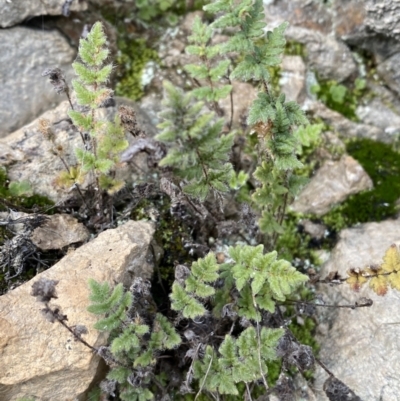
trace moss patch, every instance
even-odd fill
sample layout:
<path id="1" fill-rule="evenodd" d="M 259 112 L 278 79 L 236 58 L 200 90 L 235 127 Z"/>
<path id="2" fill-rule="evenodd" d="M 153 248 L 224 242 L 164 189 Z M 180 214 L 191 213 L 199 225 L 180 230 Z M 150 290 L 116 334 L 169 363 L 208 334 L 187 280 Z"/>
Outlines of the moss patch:
<path id="1" fill-rule="evenodd" d="M 285 55 L 296 56 L 300 56 L 304 58 L 306 56 L 306 52 L 305 45 L 301 43 L 294 41 L 287 41 L 286 44 L 284 53 Z"/>
<path id="2" fill-rule="evenodd" d="M 355 111 L 360 100 L 366 93 L 366 80 L 358 78 L 353 83 L 347 87 L 333 80 L 320 80 L 318 84 L 313 86 L 311 90 L 327 107 L 340 113 L 349 119 L 354 121 L 358 121 Z"/>
<path id="3" fill-rule="evenodd" d="M 400 154 L 394 151 L 390 145 L 367 139 L 351 141 L 347 146 L 347 152 L 359 162 L 373 181 L 374 187 L 372 190 L 354 195 L 341 205 L 337 207 L 323 217 L 324 223 L 334 227 L 338 230 L 358 223 L 362 223 L 374 221 L 380 221 L 394 216 L 397 211 L 396 206 L 396 202 L 400 197 Z"/>
<path id="4" fill-rule="evenodd" d="M 33 194 L 30 188 L 28 188 L 27 183 L 23 182 L 19 183 L 10 181 L 7 177 L 6 169 L 0 167 L 0 198 L 16 207 L 20 207 L 26 209 L 31 209 L 34 207 L 38 207 L 41 209 L 47 209 L 54 205 L 54 203 L 46 197 L 38 194 Z M 0 211 L 7 211 L 6 205 L 0 202 Z M 50 210 L 48 214 L 53 214 Z"/>
<path id="5" fill-rule="evenodd" d="M 127 97 L 133 100 L 138 100 L 144 95 L 144 89 L 142 79 L 145 68 L 148 63 L 152 61 L 156 63 L 160 60 L 159 59 L 156 51 L 148 47 L 144 39 L 130 39 L 126 38 L 118 40 L 119 55 L 118 53 L 117 62 L 119 66 L 118 76 L 118 82 L 116 86 L 116 95 Z"/>

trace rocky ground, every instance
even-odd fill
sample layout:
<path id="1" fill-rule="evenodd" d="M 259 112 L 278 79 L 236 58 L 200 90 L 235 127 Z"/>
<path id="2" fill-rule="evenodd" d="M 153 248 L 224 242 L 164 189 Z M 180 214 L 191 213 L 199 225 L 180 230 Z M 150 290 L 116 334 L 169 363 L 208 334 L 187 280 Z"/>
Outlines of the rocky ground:
<path id="1" fill-rule="evenodd" d="M 41 276 L 60 281 L 58 303 L 67 314 L 71 322 L 85 321 L 88 327 L 93 323 L 93 316 L 84 311 L 88 290 L 85 284 L 88 277 L 111 282 L 128 282 L 132 276 L 150 279 L 168 252 L 160 239 L 160 210 L 145 207 L 132 214 L 138 189 L 145 191 L 143 184 L 158 185 L 153 168 L 162 153 L 152 139 L 157 132 L 158 114 L 162 107 L 162 82 L 165 78 L 182 87 L 188 86 L 188 80 L 181 68 L 190 61 L 184 49 L 195 16 L 202 12 L 192 10 L 177 19 L 178 24 L 156 29 L 149 23 L 138 23 L 132 15 L 120 16 L 129 6 L 129 1 L 72 1 L 68 17 L 63 0 L 14 1 L 0 2 L 0 87 L 0 166 L 6 169 L 10 181 L 29 181 L 33 192 L 44 196 L 61 207 L 46 228 L 34 230 L 33 245 L 42 252 L 56 252 L 58 263 L 33 278 L 31 282 L 13 281 L 9 291 L 0 297 L 0 400 L 15 401 L 27 394 L 35 394 L 39 400 L 54 400 L 54 385 L 58 390 L 57 400 L 85 400 L 88 390 L 105 369 L 102 363 L 60 327 L 54 327 L 42 318 L 33 297 L 29 296 L 31 284 Z M 321 277 L 338 270 L 344 277 L 348 269 L 381 263 L 385 251 L 392 243 L 400 243 L 400 225 L 394 204 L 400 195 L 394 192 L 389 200 L 358 208 L 366 211 L 363 216 L 350 217 L 350 204 L 346 202 L 360 192 L 380 188 L 379 169 L 398 164 L 398 146 L 400 131 L 400 78 L 398 71 L 400 56 L 400 6 L 397 1 L 349 0 L 270 0 L 264 2 L 266 19 L 272 29 L 284 20 L 290 23 L 287 33 L 288 47 L 275 81 L 289 99 L 299 102 L 313 123 L 323 123 L 320 143 L 313 151 L 310 163 L 310 182 L 292 205 L 292 211 L 305 216 L 296 222 L 312 244 L 325 244 L 316 249 L 322 263 Z M 64 70 L 69 80 L 72 76 L 71 62 L 76 58 L 78 40 L 84 25 L 103 18 L 114 54 L 118 55 L 118 25 L 104 19 L 104 10 L 127 26 L 126 34 L 142 36 L 149 42 L 158 59 L 142 65 L 143 95 L 135 104 L 131 99 L 116 97 L 116 104 L 102 110 L 103 114 L 114 115 L 118 104 L 131 104 L 135 109 L 147 139 L 129 138 L 130 146 L 123 156 L 124 165 L 119 174 L 128 183 L 120 213 L 111 227 L 97 236 L 92 227 L 85 227 L 79 215 L 65 217 L 66 212 L 77 209 L 68 204 L 71 195 L 59 191 L 51 182 L 63 165 L 48 150 L 44 139 L 37 129 L 39 116 L 55 123 L 59 140 L 71 147 L 77 139 L 65 115 L 70 103 L 64 98 L 56 94 L 41 75 L 46 68 L 57 66 Z M 321 309 L 314 318 L 317 324 L 315 334 L 320 344 L 319 359 L 363 400 L 400 401 L 400 350 L 398 344 L 400 295 L 391 289 L 385 297 L 375 295 L 367 288 L 356 294 L 344 286 L 329 287 L 325 285 L 317 288 L 327 304 L 349 304 L 365 296 L 374 301 L 372 308 L 355 309 Z M 240 126 L 245 120 L 247 110 L 257 90 L 249 84 L 235 84 L 233 93 L 240 94 L 234 104 L 233 125 Z M 313 382 L 299 381 L 298 400 L 327 400 L 322 387 L 327 374 L 321 369 L 315 372 Z M 349 140 L 367 140 L 369 158 L 375 158 L 373 150 L 384 149 L 382 159 L 371 167 L 365 160 L 358 160 L 348 146 Z M 11 211 L 3 207 L 0 219 L 6 221 L 26 218 L 25 210 Z M 107 340 L 92 329 L 86 341 L 99 346 Z M 385 207 L 395 211 L 378 220 L 372 212 Z M 333 233 L 334 248 L 330 250 L 325 241 Z M 196 254 L 195 248 L 188 237 L 186 244 Z M 148 221 L 131 221 L 132 215 Z M 227 101 L 221 106 L 228 111 L 231 105 Z M 205 240 L 199 247 L 213 247 Z M 399 176 L 387 174 L 394 181 Z M 115 83 L 121 78 L 116 71 Z"/>

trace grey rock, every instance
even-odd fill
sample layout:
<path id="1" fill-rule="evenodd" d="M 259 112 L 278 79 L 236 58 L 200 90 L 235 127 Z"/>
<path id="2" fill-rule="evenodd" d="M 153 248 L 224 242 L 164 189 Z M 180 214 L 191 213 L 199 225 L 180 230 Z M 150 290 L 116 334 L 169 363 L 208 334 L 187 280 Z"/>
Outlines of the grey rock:
<path id="1" fill-rule="evenodd" d="M 241 123 L 245 122 L 247 118 L 249 109 L 252 103 L 257 97 L 257 90 L 252 84 L 234 81 L 232 83 L 233 109 L 233 116 L 232 118 L 233 126 L 236 127 Z M 226 120 L 229 120 L 231 116 L 231 103 L 229 96 L 219 102 L 222 109 Z"/>
<path id="2" fill-rule="evenodd" d="M 0 0 L 0 28 L 6 28 L 18 24 L 28 18 L 41 15 L 63 15 L 62 7 L 66 0 Z M 73 1 L 70 7 L 70 11 L 82 11 L 87 9 L 87 1 Z"/>
<path id="3" fill-rule="evenodd" d="M 395 113 L 393 110 L 388 107 L 378 98 L 374 98 L 372 101 L 365 105 L 361 105 L 357 107 L 356 113 L 362 122 L 366 124 L 373 125 L 383 130 L 386 134 L 394 136 L 400 132 L 400 115 Z"/>
<path id="4" fill-rule="evenodd" d="M 57 249 L 61 249 L 70 245 L 78 243 L 82 243 L 88 240 L 90 236 L 90 234 L 86 227 L 76 219 L 70 215 L 64 214 L 57 214 L 49 216 L 49 221 L 47 221 L 40 227 L 36 228 L 32 234 L 31 238 L 33 243 L 41 250 Z"/>
<path id="5" fill-rule="evenodd" d="M 57 174 L 66 169 L 61 161 L 51 150 L 53 145 L 45 139 L 38 129 L 39 119 L 47 119 L 51 124 L 56 140 L 56 144 L 62 146 L 64 150 L 64 157 L 69 165 L 75 165 L 76 161 L 74 150 L 77 147 L 82 147 L 82 141 L 80 135 L 69 121 L 67 112 L 70 107 L 67 100 L 53 110 L 48 111 L 35 121 L 0 140 L 0 164 L 6 168 L 8 176 L 12 181 L 28 181 L 34 192 L 46 196 L 56 202 L 62 202 L 73 196 L 73 192 L 63 191 L 53 184 Z M 112 119 L 119 104 L 127 105 L 135 108 L 138 122 L 148 136 L 152 136 L 155 131 L 146 112 L 138 108 L 132 100 L 116 97 L 116 107 L 103 108 L 96 111 L 98 118 L 105 118 Z M 135 178 L 130 164 L 124 163 L 117 171 L 117 177 L 127 183 L 132 182 Z M 140 165 L 142 169 L 139 173 L 143 175 L 143 168 L 149 169 L 146 165 L 147 159 L 146 157 Z M 126 136 L 130 144 L 138 140 L 131 135 Z M 86 180 L 80 188 L 84 189 L 90 183 Z M 143 151 L 136 158 L 143 158 Z M 133 160 L 134 164 L 138 160 Z"/>
<path id="6" fill-rule="evenodd" d="M 400 51 L 400 36 L 399 25 L 400 8 L 399 3 L 395 0 L 334 0 L 334 29 L 335 35 L 348 43 L 366 50 L 374 54 L 377 59 L 378 63 L 382 61 L 394 53 Z"/>
<path id="7" fill-rule="evenodd" d="M 345 200 L 349 195 L 357 193 L 364 190 L 372 188 L 373 184 L 372 181 L 359 163 L 350 156 L 345 155 L 338 161 L 326 161 L 324 165 L 320 168 L 292 205 L 292 209 L 296 212 L 305 213 L 312 213 L 318 215 L 322 215 L 328 212 L 333 204 L 337 204 Z"/>
<path id="8" fill-rule="evenodd" d="M 345 43 L 330 36 L 325 35 L 319 32 L 309 30 L 305 28 L 291 26 L 286 30 L 287 38 L 304 44 L 306 48 L 306 62 L 308 67 L 317 71 L 319 76 L 324 79 L 332 79 L 341 82 L 352 76 L 357 74 L 357 67 L 350 50 Z"/>
<path id="9" fill-rule="evenodd" d="M 316 101 L 306 101 L 304 105 L 305 109 L 310 112 L 313 116 L 321 118 L 326 124 L 334 128 L 340 137 L 344 139 L 349 138 L 367 138 L 382 142 L 389 143 L 393 141 L 393 136 L 384 130 L 372 125 L 360 123 L 356 123 L 346 118 L 341 114 L 326 107 L 323 103 Z"/>
<path id="10" fill-rule="evenodd" d="M 0 139 L 16 129 L 31 121 L 46 110 L 63 101 L 65 97 L 57 94 L 53 89 L 47 79 L 41 76 L 44 71 L 49 68 L 59 67 L 64 71 L 68 82 L 73 74 L 71 65 L 77 52 L 72 49 L 64 37 L 57 31 L 43 31 L 22 27 L 15 27 L 10 29 L 0 29 L 0 41 L 2 48 L 0 55 L 0 85 L 1 89 L 0 106 L 0 119 L 2 123 L 0 129 Z"/>
<path id="11" fill-rule="evenodd" d="M 371 30 L 388 37 L 392 37 L 400 42 L 400 3 L 396 0 L 368 0 L 365 5 L 367 12 L 367 25 Z"/>
<path id="12" fill-rule="evenodd" d="M 287 101 L 295 101 L 300 102 L 303 97 L 304 99 L 305 93 L 306 69 L 303 59 L 299 56 L 285 56 L 282 58 L 281 71 L 281 77 L 280 81 L 281 89 L 282 93 L 284 93 Z"/>
<path id="13" fill-rule="evenodd" d="M 331 8 L 326 6 L 322 1 L 314 0 L 289 0 L 277 1 L 273 0 L 268 3 L 264 2 L 265 5 L 264 10 L 267 22 L 272 26 L 283 21 L 288 21 L 291 26 L 307 28 L 307 30 L 319 32 L 325 35 L 331 34 L 333 24 Z"/>
<path id="14" fill-rule="evenodd" d="M 398 345 L 400 325 L 399 313 L 400 303 L 400 292 L 390 289 L 384 297 L 378 296 L 366 285 L 357 293 L 351 290 L 347 284 L 333 287 L 325 286 L 320 288 L 326 303 L 345 304 L 354 303 L 362 297 L 373 299 L 373 304 L 370 308 L 350 309 L 319 308 L 320 332 L 325 334 L 320 336 L 321 349 L 318 357 L 336 376 L 348 386 L 364 401 L 374 400 L 389 401 L 399 400 L 400 384 L 398 373 L 400 369 L 400 351 Z M 370 223 L 342 231 L 338 243 L 332 252 L 330 259 L 323 267 L 321 273 L 323 277 L 333 271 L 338 271 L 344 278 L 350 268 L 364 268 L 370 265 L 380 265 L 387 249 L 394 243 L 400 243 L 400 220 L 389 220 L 378 223 Z M 318 368 L 314 385 L 316 389 L 321 389 L 327 376 L 325 372 Z M 328 400 L 321 390 L 317 400 L 324 401 Z"/>
<path id="15" fill-rule="evenodd" d="M 306 219 L 301 221 L 301 224 L 305 232 L 311 236 L 311 238 L 314 238 L 318 240 L 323 238 L 327 229 L 327 227 L 323 224 L 321 224 L 315 223 L 310 220 Z"/>
<path id="16" fill-rule="evenodd" d="M 306 49 L 306 55 L 305 60 L 308 68 L 315 69 L 321 78 L 329 79 L 333 79 L 339 82 L 343 81 L 357 73 L 357 67 L 350 50 L 340 39 L 336 39 L 332 34 L 333 28 L 333 18 L 329 7 L 324 6 L 321 2 L 311 1 L 293 0 L 295 1 L 278 1 L 265 7 L 266 22 L 268 23 L 268 29 L 272 29 L 279 24 L 287 20 L 290 24 L 286 31 L 286 39 L 304 44 Z"/>
<path id="17" fill-rule="evenodd" d="M 392 90 L 398 94 L 396 95 L 400 95 L 400 76 L 398 67 L 400 62 L 400 52 L 390 57 L 377 66 L 377 71 L 380 77 L 388 86 Z"/>
<path id="18" fill-rule="evenodd" d="M 135 277 L 149 279 L 153 272 L 152 262 L 148 255 L 154 229 L 151 223 L 130 221 L 116 229 L 105 231 L 95 239 L 67 255 L 55 265 L 28 282 L 0 297 L 0 351 L 1 355 L 0 374 L 0 400 L 5 401 L 16 401 L 22 397 L 32 397 L 45 401 L 81 401 L 86 400 L 85 393 L 97 374 L 102 374 L 103 367 L 98 356 L 79 342 L 74 341 L 71 334 L 58 323 L 51 323 L 44 318 L 41 312 L 43 305 L 30 296 L 32 284 L 42 278 L 59 281 L 56 288 L 58 298 L 49 304 L 59 306 L 63 314 L 67 315 L 69 325 L 85 325 L 89 332 L 82 338 L 95 348 L 106 345 L 108 334 L 93 329 L 93 324 L 98 320 L 95 316 L 86 311 L 89 301 L 88 279 L 92 278 L 100 282 L 106 281 L 113 287 L 121 281 L 127 288 Z"/>

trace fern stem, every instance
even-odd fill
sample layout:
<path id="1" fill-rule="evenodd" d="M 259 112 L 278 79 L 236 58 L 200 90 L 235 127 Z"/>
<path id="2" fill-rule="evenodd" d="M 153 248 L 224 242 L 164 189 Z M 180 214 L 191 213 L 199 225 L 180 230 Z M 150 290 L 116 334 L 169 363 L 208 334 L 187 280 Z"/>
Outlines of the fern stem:
<path id="1" fill-rule="evenodd" d="M 195 400 L 193 401 L 196 401 L 199 396 L 201 393 L 205 384 L 205 382 L 209 373 L 213 360 L 213 356 L 211 356 L 211 358 L 205 375 L 203 379 L 198 392 L 195 397 Z"/>

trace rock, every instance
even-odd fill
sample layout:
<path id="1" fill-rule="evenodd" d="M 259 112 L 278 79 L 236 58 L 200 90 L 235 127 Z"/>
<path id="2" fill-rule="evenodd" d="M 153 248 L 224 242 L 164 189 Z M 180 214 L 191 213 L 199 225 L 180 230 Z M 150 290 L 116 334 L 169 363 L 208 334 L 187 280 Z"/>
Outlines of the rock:
<path id="1" fill-rule="evenodd" d="M 9 29 L 0 29 L 0 43 L 2 43 L 2 50 L 0 54 L 0 78 L 1 94 L 0 101 L 0 139 L 18 128 L 31 121 L 46 110 L 63 101 L 65 97 L 57 94 L 50 85 L 47 78 L 42 77 L 42 73 L 49 68 L 57 67 L 62 68 L 69 82 L 72 75 L 72 69 L 71 65 L 77 53 L 68 43 L 64 36 L 57 31 L 44 31 L 36 30 L 25 27 L 16 27 Z M 14 0 L 12 4 L 21 3 Z"/>
<path id="2" fill-rule="evenodd" d="M 320 168 L 292 205 L 292 209 L 296 212 L 305 213 L 312 213 L 318 215 L 322 215 L 328 212 L 332 205 L 342 202 L 350 195 L 364 190 L 371 189 L 373 185 L 372 181 L 358 162 L 350 156 L 345 155 L 338 161 L 326 161 L 324 165 Z"/>
<path id="3" fill-rule="evenodd" d="M 334 9 L 334 27 L 335 35 L 343 40 L 347 43 L 361 48 L 366 50 L 374 55 L 379 63 L 394 53 L 400 51 L 400 34 L 399 25 L 400 7 L 397 1 L 389 0 L 382 0 L 378 1 L 370 0 L 335 0 L 333 5 Z"/>
<path id="4" fill-rule="evenodd" d="M 78 222 L 79 221 L 70 215 L 64 214 L 57 214 L 49 216 L 49 220 L 40 227 L 36 228 L 32 234 L 31 238 L 33 243 L 41 250 L 61 249 L 72 244 L 82 243 L 88 240 L 90 236 L 89 232 L 83 224 Z"/>
<path id="5" fill-rule="evenodd" d="M 318 240 L 323 239 L 328 228 L 323 224 L 315 223 L 308 219 L 304 219 L 300 223 L 303 228 L 304 232 L 308 234 L 312 238 Z"/>
<path id="6" fill-rule="evenodd" d="M 0 373 L 0 400 L 5 401 L 16 401 L 22 397 L 34 397 L 43 401 L 84 401 L 83 395 L 96 375 L 101 373 L 102 366 L 98 357 L 82 344 L 74 341 L 71 334 L 59 324 L 47 322 L 41 312 L 43 305 L 30 296 L 32 284 L 42 278 L 60 281 L 56 287 L 58 298 L 54 303 L 60 307 L 63 314 L 67 314 L 69 326 L 80 324 L 85 325 L 89 332 L 82 337 L 91 345 L 97 347 L 106 344 L 107 334 L 98 332 L 92 328 L 97 318 L 86 311 L 89 301 L 88 279 L 92 278 L 100 282 L 108 281 L 112 287 L 121 281 L 128 287 L 133 277 L 151 278 L 153 270 L 149 249 L 154 229 L 151 223 L 130 221 L 116 229 L 105 231 L 94 240 L 82 246 L 66 256 L 54 266 L 12 291 L 0 297 L 0 352 L 1 356 Z"/>
<path id="7" fill-rule="evenodd" d="M 357 67 L 350 50 L 342 41 L 337 40 L 333 37 L 324 35 L 320 33 L 303 28 L 290 26 L 287 30 L 287 38 L 294 41 L 305 44 L 306 49 L 306 62 L 308 68 L 316 70 L 320 78 L 325 79 L 331 79 L 340 82 L 344 81 L 350 77 L 357 75 Z"/>
<path id="8" fill-rule="evenodd" d="M 388 107 L 378 98 L 374 98 L 373 100 L 366 105 L 358 106 L 356 113 L 357 115 L 363 123 L 376 126 L 395 139 L 396 134 L 400 133 L 400 115 L 396 113 Z"/>
<path id="9" fill-rule="evenodd" d="M 365 5 L 367 12 L 367 24 L 368 28 L 382 35 L 395 38 L 400 43 L 400 3 L 396 0 L 368 0 Z"/>
<path id="10" fill-rule="evenodd" d="M 264 2 L 265 5 L 264 10 L 267 22 L 272 26 L 287 20 L 291 26 L 307 28 L 307 30 L 319 32 L 325 35 L 329 35 L 332 31 L 332 15 L 329 8 L 321 2 L 317 1 L 291 0 L 285 0 L 281 1 L 274 1 Z"/>
<path id="11" fill-rule="evenodd" d="M 328 125 L 334 128 L 338 133 L 341 138 L 367 138 L 387 143 L 391 143 L 394 139 L 393 136 L 381 129 L 375 126 L 361 123 L 356 123 L 346 118 L 341 114 L 326 107 L 323 103 L 316 101 L 306 101 L 304 108 L 314 116 L 320 118 Z"/>
<path id="12" fill-rule="evenodd" d="M 336 376 L 348 386 L 364 401 L 371 400 L 391 401 L 397 400 L 400 393 L 400 383 L 398 379 L 398 373 L 400 369 L 400 351 L 398 346 L 400 295 L 399 291 L 391 290 L 383 297 L 376 295 L 366 284 L 358 294 L 351 290 L 347 284 L 333 287 L 325 286 L 319 288 L 324 295 L 324 299 L 327 304 L 346 304 L 353 303 L 363 297 L 371 298 L 374 303 L 370 308 L 344 309 L 318 308 L 320 325 L 325 333 L 320 339 L 321 347 L 319 358 Z M 392 243 L 400 243 L 400 220 L 388 220 L 378 223 L 370 223 L 342 231 L 338 243 L 332 252 L 330 259 L 323 267 L 321 273 L 322 277 L 333 271 L 338 271 L 343 277 L 347 276 L 346 271 L 351 268 L 363 268 L 370 265 L 380 265 L 386 251 Z M 319 367 L 317 371 L 315 388 L 321 389 L 327 376 Z M 328 400 L 321 390 L 318 400 L 323 401 Z"/>
<path id="13" fill-rule="evenodd" d="M 329 8 L 320 3 L 311 1 L 305 2 L 301 0 L 295 0 L 293 1 L 283 1 L 275 2 L 265 7 L 266 22 L 268 23 L 268 29 L 272 29 L 279 24 L 287 20 L 290 24 L 286 31 L 286 38 L 291 41 L 299 42 L 305 45 L 306 51 L 305 60 L 308 68 L 315 69 L 318 73 L 319 77 L 326 79 L 333 79 L 339 82 L 343 81 L 357 73 L 357 68 L 350 50 L 342 41 L 338 40 L 332 35 L 333 25 L 333 18 Z"/>
<path id="14" fill-rule="evenodd" d="M 6 28 L 18 24 L 28 18 L 41 15 L 63 15 L 63 6 L 66 1 L 64 0 L 2 0 L 0 3 L 0 28 Z M 87 9 L 87 2 L 85 1 L 72 1 L 69 7 L 70 11 L 82 11 Z"/>
<path id="15" fill-rule="evenodd" d="M 377 71 L 380 77 L 388 86 L 392 90 L 398 94 L 396 95 L 400 95 L 400 77 L 398 73 L 398 67 L 400 60 L 400 52 L 395 54 L 387 59 L 377 67 Z"/>
<path id="16" fill-rule="evenodd" d="M 6 168 L 8 176 L 11 181 L 28 181 L 34 192 L 46 196 L 55 202 L 64 201 L 72 196 L 71 192 L 62 191 L 52 183 L 59 172 L 66 169 L 60 159 L 51 152 L 52 144 L 44 138 L 38 129 L 39 119 L 47 119 L 50 123 L 56 139 L 56 143 L 62 145 L 65 159 L 70 166 L 76 163 L 74 149 L 83 145 L 79 134 L 69 120 L 67 112 L 70 107 L 68 101 L 64 101 L 58 107 L 45 113 L 37 120 L 0 140 L 0 164 Z M 96 110 L 100 118 L 113 118 L 119 105 L 124 104 L 136 108 L 137 119 L 139 124 L 150 137 L 154 134 L 155 129 L 145 111 L 138 108 L 131 100 L 116 97 L 116 106 Z M 127 182 L 131 182 L 133 178 L 131 168 L 125 163 L 117 171 L 117 177 Z M 138 139 L 130 135 L 126 137 L 130 143 Z M 85 190 L 88 181 L 81 186 Z"/>
<path id="17" fill-rule="evenodd" d="M 233 81 L 232 84 L 233 106 L 233 116 L 232 120 L 233 124 L 233 127 L 236 127 L 247 120 L 248 114 L 249 109 L 253 102 L 257 96 L 257 89 L 252 85 L 248 83 Z M 230 95 L 219 102 L 219 103 L 223 111 L 226 120 L 229 122 L 231 114 L 231 106 Z"/>
<path id="18" fill-rule="evenodd" d="M 303 60 L 300 56 L 284 56 L 282 59 L 280 84 L 282 93 L 284 93 L 287 101 L 295 101 L 300 102 L 305 95 L 305 85 L 306 77 L 305 79 L 306 69 Z"/>

